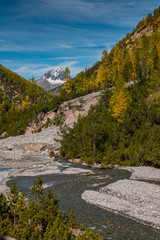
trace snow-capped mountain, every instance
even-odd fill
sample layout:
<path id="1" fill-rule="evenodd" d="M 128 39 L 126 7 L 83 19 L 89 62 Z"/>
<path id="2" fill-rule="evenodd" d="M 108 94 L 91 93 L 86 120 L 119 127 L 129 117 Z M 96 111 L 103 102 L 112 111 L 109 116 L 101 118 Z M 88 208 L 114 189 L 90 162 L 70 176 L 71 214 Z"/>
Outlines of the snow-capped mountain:
<path id="1" fill-rule="evenodd" d="M 50 70 L 41 77 L 40 78 L 36 80 L 37 84 L 43 88 L 48 91 L 57 87 L 63 84 L 64 84 L 63 77 L 64 72 L 60 66 L 57 67 Z"/>

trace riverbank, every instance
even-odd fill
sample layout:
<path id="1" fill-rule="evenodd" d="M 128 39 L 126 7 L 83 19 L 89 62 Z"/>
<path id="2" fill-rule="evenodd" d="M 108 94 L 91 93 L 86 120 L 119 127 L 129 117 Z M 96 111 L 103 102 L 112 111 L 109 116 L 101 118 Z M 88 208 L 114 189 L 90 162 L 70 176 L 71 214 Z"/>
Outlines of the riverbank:
<path id="1" fill-rule="evenodd" d="M 142 166 L 138 167 L 119 167 L 119 169 L 122 169 L 127 170 L 131 172 L 132 172 L 131 178 L 129 179 L 139 180 L 160 181 L 160 169 L 158 169 L 151 167 Z"/>
<path id="2" fill-rule="evenodd" d="M 64 175 L 73 174 L 93 174 L 93 171 L 89 169 L 86 169 L 70 167 L 70 166 L 62 164 L 52 158 L 47 157 L 43 157 L 39 155 L 36 155 L 37 159 L 39 159 L 39 162 L 33 164 L 33 159 L 32 157 L 28 158 L 27 165 L 29 167 L 19 168 L 21 169 L 9 169 L 4 171 L 0 173 L 0 192 L 2 192 L 7 195 L 9 195 L 8 194 L 10 190 L 7 186 L 7 182 L 13 177 L 17 177 L 21 176 L 28 177 L 41 176 L 45 175 L 58 174 L 66 174 Z M 10 168 L 13 166 L 11 165 L 10 165 Z M 31 165 L 32 163 L 32 167 Z"/>
<path id="3" fill-rule="evenodd" d="M 94 168 L 101 168 L 101 166 L 95 164 L 93 169 L 91 168 L 86 169 L 72 165 L 67 164 L 62 164 L 54 159 L 49 157 L 50 152 L 58 153 L 61 144 L 54 139 L 61 139 L 60 129 L 57 127 L 49 127 L 51 128 L 44 129 L 38 133 L 7 138 L 7 139 L 0 140 L 0 168 L 4 169 L 8 168 L 9 170 L 0 173 L 0 191 L 8 195 L 9 189 L 6 184 L 12 177 L 25 176 L 27 177 L 54 174 L 93 174 L 94 178 Z M 140 221 L 158 228 L 160 227 L 160 206 L 154 199 L 160 199 L 160 190 L 159 192 L 160 185 L 151 183 L 145 183 L 142 181 L 151 181 L 160 182 L 160 169 L 158 169 L 147 167 L 119 167 L 118 168 L 132 172 L 131 180 L 122 180 L 107 186 L 105 188 L 94 191 L 90 188 L 82 194 L 82 198 L 89 203 L 110 211 L 112 211 Z M 78 158 L 74 163 L 80 163 Z M 147 208 L 151 209 L 148 212 Z"/>
<path id="4" fill-rule="evenodd" d="M 116 213 L 136 220 L 148 225 L 150 225 L 155 228 L 160 229 L 160 206 L 159 202 L 160 196 L 160 185 L 156 184 L 156 181 L 159 182 L 160 180 L 160 170 L 158 169 L 146 167 L 123 167 L 120 169 L 124 169 L 132 172 L 131 179 L 138 179 L 141 181 L 135 180 L 121 180 L 114 183 L 110 184 L 105 187 L 99 189 L 99 191 L 95 191 L 89 190 L 85 191 L 82 195 L 82 199 L 91 204 L 95 205 L 99 207 Z M 155 183 L 150 183 L 144 182 L 144 180 L 149 181 L 154 180 Z"/>
<path id="5" fill-rule="evenodd" d="M 95 205 L 108 211 L 110 211 L 120 215 L 122 215 L 151 226 L 158 229 L 160 228 L 160 207 L 159 203 L 160 195 L 160 185 L 154 184 L 160 180 L 160 173 L 159 169 L 157 169 L 146 167 L 123 167 L 120 169 L 124 169 L 133 172 L 130 180 L 126 179 L 117 181 L 117 182 L 108 185 L 96 191 L 87 190 L 82 193 L 82 199 L 91 204 Z M 28 167 L 23 168 L 19 169 L 12 169 L 6 170 L 0 173 L 0 192 L 7 194 L 9 193 L 9 189 L 6 184 L 13 177 L 23 176 L 28 177 L 48 175 L 55 174 L 65 175 L 70 174 L 85 174 L 93 175 L 94 179 L 94 171 L 91 169 L 84 169 L 68 165 L 62 164 L 52 158 L 45 156 L 36 155 L 38 162 L 33 164 L 33 158 L 28 158 Z M 154 183 L 150 183 L 144 182 L 144 179 L 148 181 L 153 180 L 156 182 Z M 139 180 L 131 180 L 135 177 L 139 177 Z M 17 159 L 17 164 L 19 161 Z M 46 188 L 47 186 L 43 186 Z"/>

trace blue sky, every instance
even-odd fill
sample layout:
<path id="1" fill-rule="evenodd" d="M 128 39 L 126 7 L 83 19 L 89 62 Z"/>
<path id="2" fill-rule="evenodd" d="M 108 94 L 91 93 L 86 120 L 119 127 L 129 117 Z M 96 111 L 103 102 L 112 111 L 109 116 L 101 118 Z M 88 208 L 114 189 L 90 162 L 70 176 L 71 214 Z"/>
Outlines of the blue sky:
<path id="1" fill-rule="evenodd" d="M 0 0 L 0 64 L 28 79 L 32 77 L 38 78 L 51 68 L 59 65 L 64 68 L 68 66 L 70 68 L 72 76 L 84 69 L 92 65 L 101 58 L 102 51 L 105 49 L 109 51 L 115 44 L 129 32 L 131 32 L 138 22 L 144 18 L 148 13 L 152 13 L 159 6 L 158 1 L 150 0 L 112 0 L 25 0 Z"/>

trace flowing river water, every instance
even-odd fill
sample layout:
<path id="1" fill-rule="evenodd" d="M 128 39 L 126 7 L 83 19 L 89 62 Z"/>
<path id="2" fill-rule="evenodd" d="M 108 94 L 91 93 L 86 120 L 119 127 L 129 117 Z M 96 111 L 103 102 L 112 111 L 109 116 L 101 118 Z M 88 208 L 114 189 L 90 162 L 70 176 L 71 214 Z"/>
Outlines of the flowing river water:
<path id="1" fill-rule="evenodd" d="M 59 200 L 59 206 L 66 215 L 73 209 L 75 213 L 77 221 L 82 224 L 87 228 L 94 229 L 99 233 L 104 236 L 104 239 L 123 240 L 160 240 L 160 230 L 153 229 L 153 228 L 142 224 L 130 219 L 111 212 L 107 211 L 95 206 L 88 203 L 81 199 L 81 194 L 86 190 L 97 190 L 102 187 L 117 181 L 121 179 L 125 179 L 130 177 L 130 172 L 122 170 L 112 170 L 94 169 L 94 174 L 88 174 L 84 173 L 78 174 L 57 174 L 45 175 L 41 176 L 43 183 L 49 186 L 45 191 L 49 189 L 53 191 L 56 195 Z M 38 177 L 16 177 L 14 179 L 17 185 L 18 190 L 30 194 L 31 187 L 34 181 Z M 62 170 L 65 168 L 67 163 L 59 159 L 62 164 L 60 168 Z M 67 164 L 72 167 L 77 168 L 86 168 L 78 165 L 72 164 Z M 11 184 L 11 180 L 7 183 L 9 187 Z"/>

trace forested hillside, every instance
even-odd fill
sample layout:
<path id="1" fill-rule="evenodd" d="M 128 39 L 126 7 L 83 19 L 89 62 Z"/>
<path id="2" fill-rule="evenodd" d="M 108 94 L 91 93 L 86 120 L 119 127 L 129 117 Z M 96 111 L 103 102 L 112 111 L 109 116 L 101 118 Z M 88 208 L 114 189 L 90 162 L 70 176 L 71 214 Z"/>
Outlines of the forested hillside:
<path id="1" fill-rule="evenodd" d="M 3 137 L 7 137 L 7 136 L 23 134 L 26 127 L 30 119 L 31 119 L 38 113 L 42 111 L 46 112 L 58 106 L 61 101 L 55 96 L 33 83 L 24 79 L 17 74 L 11 71 L 0 65 L 0 136 Z"/>
<path id="2" fill-rule="evenodd" d="M 94 80 L 98 87 L 106 91 L 98 106 L 92 108 L 86 117 L 80 118 L 72 129 L 64 129 L 64 136 L 62 141 L 61 154 L 66 158 L 80 158 L 90 164 L 95 162 L 104 164 L 137 165 L 147 165 L 160 167 L 160 89 L 160 8 L 155 10 L 153 16 L 150 14 L 138 24 L 135 30 L 131 34 L 127 34 L 126 38 L 122 39 L 108 54 L 106 50 L 103 51 L 101 62 L 98 71 L 97 76 Z"/>
<path id="3" fill-rule="evenodd" d="M 66 83 L 65 87 L 60 91 L 59 96 L 54 96 L 40 87 L 33 83 L 24 79 L 18 75 L 0 65 L 0 127 L 0 134 L 1 138 L 5 137 L 18 135 L 23 134 L 30 120 L 32 120 L 37 114 L 41 112 L 45 113 L 56 108 L 63 102 L 67 100 L 75 98 L 75 97 L 84 95 L 91 91 L 87 89 L 82 89 L 80 84 L 82 75 L 86 82 L 94 75 L 94 78 L 96 78 L 95 71 L 99 70 L 98 69 L 99 63 L 96 63 L 94 66 L 78 74 L 74 80 L 71 80 L 71 77 L 69 75 L 69 82 L 72 82 L 75 87 L 78 83 L 79 88 L 78 92 L 74 86 L 71 91 L 66 91 L 68 83 Z"/>
<path id="4" fill-rule="evenodd" d="M 27 107 L 34 104 L 38 104 L 43 102 L 52 98 L 52 94 L 49 93 L 40 87 L 33 83 L 19 76 L 19 75 L 0 65 L 0 90 L 1 90 L 0 94 L 3 95 L 4 100 L 5 100 L 10 103 L 16 103 L 14 104 L 20 108 L 23 108 L 27 106 Z"/>
<path id="5" fill-rule="evenodd" d="M 134 31 L 130 35 L 129 33 L 120 41 L 115 45 L 108 54 L 106 50 L 104 50 L 101 62 L 98 62 L 90 68 L 83 71 L 78 74 L 73 81 L 71 80 L 66 83 L 65 84 L 61 93 L 68 95 L 68 97 L 74 94 L 78 94 L 87 93 L 101 89 L 115 85 L 116 80 L 121 74 L 124 78 L 124 82 L 128 82 L 139 79 L 143 77 L 151 76 L 154 81 L 156 81 L 157 77 L 156 75 L 159 73 L 160 43 L 160 7 L 154 11 L 154 15 L 148 14 L 148 16 L 140 22 L 139 22 Z"/>

